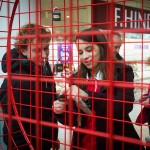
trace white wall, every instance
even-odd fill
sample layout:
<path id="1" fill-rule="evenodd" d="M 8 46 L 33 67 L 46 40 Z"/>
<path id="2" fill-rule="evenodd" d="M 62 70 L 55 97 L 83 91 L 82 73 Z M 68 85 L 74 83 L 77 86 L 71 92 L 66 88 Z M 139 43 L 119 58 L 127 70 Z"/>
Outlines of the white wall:
<path id="1" fill-rule="evenodd" d="M 28 13 L 30 11 L 35 11 L 35 1 L 33 0 L 27 1 L 29 0 L 22 0 L 19 2 L 21 3 L 17 5 L 20 7 L 17 7 L 16 13 L 20 12 L 20 15 L 15 14 L 15 16 L 13 22 L 12 33 L 12 37 L 16 36 L 18 31 L 15 29 L 19 29 L 19 27 L 30 22 L 30 23 L 34 23 L 35 21 L 35 13 Z M 11 14 L 14 4 L 10 3 L 8 8 L 8 2 L 3 2 L 2 5 L 0 13 L 0 46 L 0 60 L 2 60 L 2 58 L 4 54 L 7 50 L 7 42 L 8 24 L 8 13 L 7 9 L 10 13 L 9 16 L 10 18 Z M 0 75 L 2 75 L 4 74 L 1 69 L 1 61 L 0 62 Z M 11 48 L 13 48 L 13 45 L 14 41 L 11 37 Z M 0 78 L 0 86 L 1 84 L 3 80 L 4 79 Z M 15 0 L 11 0 L 11 2 L 15 2 Z M 27 14 L 21 14 L 22 12 L 26 13 Z M 29 11 L 29 7 L 30 5 L 30 9 Z"/>
<path id="2" fill-rule="evenodd" d="M 150 44 L 148 40 L 136 39 L 125 39 L 125 44 L 122 44 L 121 49 L 120 47 L 120 51 L 119 53 L 124 57 L 126 61 L 142 61 L 142 60 L 146 61 L 149 56 L 150 58 Z"/>

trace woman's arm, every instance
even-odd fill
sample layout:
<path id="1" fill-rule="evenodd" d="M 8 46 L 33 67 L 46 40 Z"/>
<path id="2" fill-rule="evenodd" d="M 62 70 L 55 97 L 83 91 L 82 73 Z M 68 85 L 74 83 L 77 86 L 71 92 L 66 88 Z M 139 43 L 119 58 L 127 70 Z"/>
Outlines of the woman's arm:
<path id="1" fill-rule="evenodd" d="M 79 111 L 74 101 L 71 102 L 73 103 L 68 104 L 68 102 L 66 101 L 62 102 L 64 101 L 61 101 L 57 100 L 56 102 L 55 100 L 53 107 L 54 107 L 54 111 L 56 119 L 57 119 L 61 124 L 69 126 L 77 126 L 78 124 L 77 118 L 78 116 Z"/>

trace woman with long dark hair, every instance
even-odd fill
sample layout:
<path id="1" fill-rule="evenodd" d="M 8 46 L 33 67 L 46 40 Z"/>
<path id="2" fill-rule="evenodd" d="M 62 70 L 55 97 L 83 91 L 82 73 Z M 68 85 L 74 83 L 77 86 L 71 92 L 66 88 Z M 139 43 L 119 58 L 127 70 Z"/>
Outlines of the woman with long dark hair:
<path id="1" fill-rule="evenodd" d="M 126 65 L 119 61 L 115 61 L 113 54 L 110 50 L 109 45 L 104 35 L 99 29 L 90 28 L 85 30 L 78 34 L 75 41 L 77 46 L 80 65 L 79 70 L 73 76 L 71 82 L 73 83 L 68 88 L 61 91 L 61 95 L 67 98 L 63 101 L 58 100 L 54 102 L 54 111 L 57 118 L 60 123 L 67 125 L 71 124 L 78 129 L 82 128 L 87 130 L 75 130 L 73 134 L 73 149 L 100 150 L 112 149 L 115 150 L 137 150 L 144 149 L 141 144 L 135 142 L 135 140 L 140 140 L 134 128 L 131 120 L 129 114 L 133 108 L 134 97 L 133 88 L 126 86 L 124 86 L 127 82 L 131 84 L 133 83 L 134 76 L 132 68 L 130 66 Z M 134 140 L 129 139 L 127 138 L 134 138 Z M 71 120 L 68 118 L 72 118 Z"/>

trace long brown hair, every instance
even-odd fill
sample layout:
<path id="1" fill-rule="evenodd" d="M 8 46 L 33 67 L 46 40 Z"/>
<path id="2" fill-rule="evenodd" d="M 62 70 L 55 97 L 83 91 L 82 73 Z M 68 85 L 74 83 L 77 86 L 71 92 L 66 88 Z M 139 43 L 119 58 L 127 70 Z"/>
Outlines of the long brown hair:
<path id="1" fill-rule="evenodd" d="M 84 30 L 80 33 L 79 33 L 75 40 L 76 44 L 81 44 L 77 42 L 80 39 L 86 42 L 92 43 L 97 45 L 98 46 L 100 51 L 99 64 L 99 69 L 102 73 L 103 77 L 102 80 L 108 80 L 109 78 L 109 71 L 108 73 L 109 63 L 106 61 L 109 60 L 108 55 L 109 50 L 109 46 L 104 34 L 103 33 L 103 32 L 96 28 L 89 28 Z M 82 80 L 83 78 L 86 79 L 87 74 L 91 76 L 91 70 L 89 70 L 81 61 L 80 63 L 80 67 L 79 71 L 75 74 L 74 75 L 75 78 L 78 78 Z M 79 83 L 78 85 L 81 89 L 86 90 L 87 90 L 87 86 L 85 84 Z"/>
<path id="2" fill-rule="evenodd" d="M 107 53 L 109 46 L 108 48 L 108 43 L 106 39 L 104 34 L 98 29 L 94 28 L 89 28 L 84 30 L 76 37 L 75 43 L 76 42 L 77 44 L 81 44 L 79 43 L 78 42 L 79 38 L 80 39 L 86 42 L 89 42 L 95 44 L 99 47 L 100 51 L 99 66 L 99 70 L 102 72 L 103 76 L 103 80 L 106 80 L 108 77 L 106 71 L 106 64 L 105 60 L 106 61 L 108 56 Z M 87 72 L 89 75 L 90 70 L 86 68 L 84 64 L 81 61 L 80 65 L 80 69 L 79 73 L 75 75 L 76 77 L 85 78 L 86 78 Z"/>

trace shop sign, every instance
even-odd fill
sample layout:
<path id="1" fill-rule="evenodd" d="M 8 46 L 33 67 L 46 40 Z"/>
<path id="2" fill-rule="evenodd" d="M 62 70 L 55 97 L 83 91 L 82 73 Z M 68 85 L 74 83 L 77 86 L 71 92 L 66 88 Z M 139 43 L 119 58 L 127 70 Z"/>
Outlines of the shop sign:
<path id="1" fill-rule="evenodd" d="M 116 5 L 115 8 L 115 13 L 114 11 L 115 15 L 114 14 L 115 18 L 115 27 L 120 28 L 128 28 L 132 29 L 139 28 L 149 29 L 150 27 L 150 11 L 139 9 L 131 7 L 127 7 L 127 5 L 124 9 L 124 7 L 120 5 Z"/>
<path id="2" fill-rule="evenodd" d="M 65 43 L 67 44 L 59 43 L 58 44 L 58 61 L 62 63 L 71 63 L 73 58 L 72 49 L 72 44 L 69 44 Z"/>
<path id="3" fill-rule="evenodd" d="M 150 10 L 141 9 L 133 7 L 116 4 L 113 6 L 108 3 L 100 3 L 99 1 L 99 5 L 94 6 L 93 13 L 94 18 L 93 19 L 94 23 L 96 23 L 96 27 L 97 26 L 102 29 L 107 29 L 105 30 L 112 28 L 112 22 L 113 24 L 114 29 L 150 29 Z M 112 7 L 114 8 L 112 11 Z M 113 16 L 113 20 L 112 18 Z"/>

